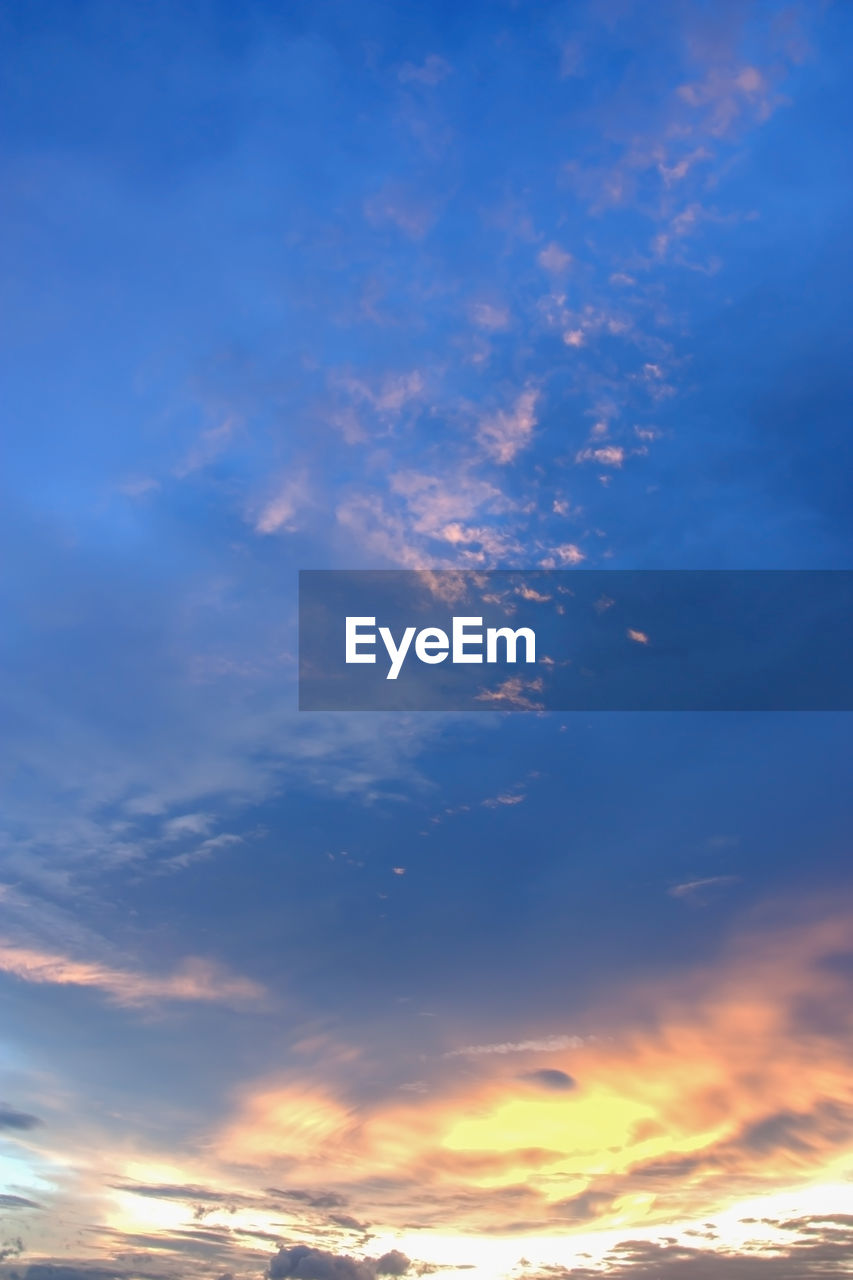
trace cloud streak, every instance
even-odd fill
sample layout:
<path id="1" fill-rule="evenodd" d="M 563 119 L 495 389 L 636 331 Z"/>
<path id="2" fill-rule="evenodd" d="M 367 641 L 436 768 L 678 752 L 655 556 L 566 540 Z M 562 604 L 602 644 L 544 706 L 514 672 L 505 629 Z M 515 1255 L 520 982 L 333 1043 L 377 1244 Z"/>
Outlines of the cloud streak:
<path id="1" fill-rule="evenodd" d="M 69 956 L 0 941 L 0 972 L 22 982 L 38 985 L 72 986 L 97 990 L 119 1005 L 131 1007 L 165 1001 L 219 1003 L 234 1007 L 259 1007 L 266 1003 L 267 995 L 262 987 L 251 980 L 231 975 L 218 964 L 199 958 L 189 958 L 173 973 L 161 976 L 113 967 L 97 962 L 75 959 Z"/>

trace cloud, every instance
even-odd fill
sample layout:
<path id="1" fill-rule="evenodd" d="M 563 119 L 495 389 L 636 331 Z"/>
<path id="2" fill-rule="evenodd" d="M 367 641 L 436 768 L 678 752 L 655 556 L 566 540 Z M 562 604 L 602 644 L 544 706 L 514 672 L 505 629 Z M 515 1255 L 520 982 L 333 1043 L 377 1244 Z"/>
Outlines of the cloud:
<path id="1" fill-rule="evenodd" d="M 476 474 L 473 459 L 454 460 L 446 471 L 428 472 L 412 468 L 395 471 L 389 476 L 387 497 L 375 492 L 354 494 L 339 505 L 336 518 L 360 546 L 394 564 L 413 569 L 479 567 L 511 559 L 522 551 L 507 516 L 514 506 L 496 485 Z"/>
<path id="2" fill-rule="evenodd" d="M 561 248 L 558 244 L 552 242 L 541 251 L 538 256 L 539 265 L 548 272 L 557 275 L 563 274 L 571 267 L 573 260 L 572 255 Z"/>
<path id="3" fill-rule="evenodd" d="M 376 1261 L 375 1265 L 377 1275 L 399 1276 L 405 1274 L 411 1265 L 410 1259 L 399 1250 L 394 1249 L 380 1256 Z"/>
<path id="4" fill-rule="evenodd" d="M 413 531 L 428 538 L 452 544 L 466 539 L 466 531 L 473 532 L 472 519 L 478 518 L 482 522 L 484 514 L 492 512 L 501 513 L 507 508 L 506 499 L 495 485 L 473 474 L 467 469 L 461 469 L 450 475 L 431 473 L 410 469 L 401 469 L 390 476 L 390 491 L 404 500 L 410 518 Z"/>
<path id="5" fill-rule="evenodd" d="M 580 463 L 588 461 L 593 461 L 599 464 L 616 468 L 621 468 L 625 457 L 625 450 L 621 446 L 610 445 L 596 448 L 588 447 L 581 450 L 576 454 L 576 462 Z"/>
<path id="6" fill-rule="evenodd" d="M 702 80 L 681 84 L 676 91 L 682 102 L 702 112 L 702 125 L 713 137 L 723 137 L 731 131 L 736 121 L 747 113 L 760 124 L 766 121 L 783 99 L 774 92 L 764 72 L 752 65 L 744 65 L 736 68 L 711 67 Z"/>
<path id="7" fill-rule="evenodd" d="M 827 1214 L 796 1217 L 787 1222 L 766 1221 L 765 1228 L 774 1235 L 771 1241 L 756 1239 L 735 1248 L 727 1247 L 717 1240 L 711 1240 L 705 1246 L 672 1239 L 624 1239 L 609 1250 L 599 1265 L 554 1266 L 542 1271 L 526 1271 L 523 1280 L 641 1280 L 681 1280 L 687 1276 L 700 1280 L 824 1280 L 848 1273 L 853 1262 L 853 1216 Z"/>
<path id="8" fill-rule="evenodd" d="M 169 840 L 179 839 L 187 835 L 206 835 L 213 823 L 213 816 L 205 813 L 192 813 L 177 816 L 166 821 L 163 825 L 163 833 L 165 838 Z"/>
<path id="9" fill-rule="evenodd" d="M 545 707 L 539 697 L 543 688 L 543 682 L 541 678 L 526 680 L 520 677 L 511 677 L 491 689 L 484 689 L 475 695 L 475 700 L 499 707 L 511 707 L 518 710 L 540 711 Z"/>
<path id="10" fill-rule="evenodd" d="M 544 1068 L 524 1073 L 519 1076 L 521 1080 L 549 1091 L 560 1092 L 566 1092 L 576 1088 L 576 1082 L 573 1077 L 564 1071 L 554 1068 Z"/>
<path id="11" fill-rule="evenodd" d="M 100 990 L 117 1004 L 129 1007 L 160 1001 L 179 1001 L 217 1003 L 238 1007 L 262 1005 L 266 1000 L 266 994 L 260 985 L 250 980 L 230 975 L 218 965 L 200 958 L 189 958 L 172 974 L 159 976 L 115 968 L 99 962 L 82 960 L 29 947 L 0 942 L 0 972 L 24 982 L 41 985 L 75 986 Z"/>
<path id="12" fill-rule="evenodd" d="M 105 901 L 150 901 L 133 886 L 147 861 L 138 837 L 145 822 L 122 831 L 118 819 L 162 815 L 168 830 L 190 843 L 193 831 L 175 824 L 210 807 L 215 824 L 209 830 L 223 830 L 222 806 L 232 802 L 276 797 L 265 807 L 263 819 L 294 824 L 299 845 L 301 800 L 305 786 L 322 795 L 321 822 L 335 823 L 342 796 L 357 802 L 393 792 L 410 798 L 419 780 L 414 761 L 428 738 L 422 726 L 398 724 L 392 717 L 368 725 L 355 716 L 306 725 L 290 714 L 293 691 L 278 669 L 261 681 L 255 637 L 271 637 L 271 649 L 279 646 L 282 595 L 279 587 L 289 571 L 287 535 L 303 524 L 304 493 L 282 470 L 295 436 L 311 432 L 305 455 L 328 487 L 317 499 L 342 515 L 322 523 L 315 540 L 298 546 L 311 563 L 334 563 L 336 556 L 434 565 L 437 561 L 493 563 L 511 555 L 525 564 L 542 554 L 555 564 L 581 564 L 597 522 L 595 472 L 616 464 L 591 456 L 592 471 L 565 469 L 577 448 L 607 440 L 573 433 L 590 406 L 610 397 L 623 411 L 625 433 L 637 417 L 622 398 L 643 396 L 645 383 L 629 383 L 637 348 L 628 352 L 618 325 L 630 322 L 630 342 L 643 328 L 684 355 L 694 334 L 698 397 L 702 403 L 702 344 L 718 373 L 714 420 L 745 422 L 737 453 L 744 466 L 715 466 L 705 435 L 721 443 L 727 432 L 706 431 L 687 405 L 683 438 L 660 475 L 664 492 L 651 501 L 615 482 L 600 521 L 642 562 L 650 545 L 685 551 L 678 513 L 689 512 L 692 546 L 729 535 L 742 545 L 742 524 L 724 501 L 705 527 L 703 510 L 690 502 L 699 477 L 737 474 L 737 485 L 754 497 L 749 486 L 768 468 L 750 467 L 749 415 L 726 412 L 726 371 L 737 366 L 739 324 L 763 333 L 752 308 L 743 321 L 738 305 L 755 298 L 754 230 L 734 251 L 734 271 L 703 294 L 707 280 L 671 286 L 667 261 L 647 259 L 648 221 L 675 239 L 717 234 L 698 201 L 716 184 L 721 207 L 730 209 L 760 189 L 763 174 L 772 189 L 782 149 L 795 176 L 769 207 L 780 241 L 779 263 L 798 257 L 810 264 L 804 219 L 786 215 L 785 198 L 797 204 L 811 174 L 821 170 L 825 202 L 809 223 L 818 234 L 832 212 L 832 148 L 820 154 L 806 144 L 809 164 L 799 168 L 797 128 L 821 147 L 827 145 L 804 71 L 808 113 L 752 151 L 746 146 L 736 156 L 695 136 L 762 115 L 762 101 L 774 97 L 761 48 L 778 24 L 759 13 L 737 46 L 749 52 L 749 63 L 717 53 L 697 56 L 692 26 L 706 26 L 675 3 L 660 23 L 661 41 L 644 42 L 627 75 L 614 74 L 608 42 L 633 48 L 642 6 L 623 6 L 616 34 L 596 21 L 569 46 L 556 30 L 552 77 L 564 49 L 563 71 L 585 71 L 571 86 L 562 86 L 558 113 L 569 129 L 537 128 L 541 94 L 511 96 L 532 65 L 542 69 L 542 40 L 500 42 L 501 18 L 483 41 L 458 42 L 459 58 L 473 57 L 449 82 L 451 68 L 426 42 L 391 51 L 381 14 L 369 15 L 348 51 L 346 31 L 331 43 L 309 23 L 296 41 L 263 43 L 229 69 L 215 138 L 194 139 L 193 110 L 180 140 L 180 183 L 167 183 L 168 207 L 132 197 L 133 165 L 127 182 L 94 186 L 86 167 L 63 175 L 76 198 L 62 211 L 66 244 L 89 243 L 93 236 L 104 251 L 91 260 L 96 276 L 101 267 L 125 283 L 125 274 L 109 269 L 149 223 L 155 233 L 156 249 L 182 246 L 173 261 L 140 251 L 144 289 L 134 306 L 132 269 L 124 307 L 111 307 L 111 285 L 88 280 L 85 306 L 67 305 L 79 323 L 62 327 L 54 382 L 81 403 L 70 405 L 77 467 L 63 467 L 66 443 L 40 449 L 33 490 L 20 498 L 41 511 L 40 519 L 58 520 L 74 555 L 55 557 L 71 573 L 89 557 L 96 571 L 58 588 L 36 581 L 23 606 L 9 612 L 22 621 L 35 617 L 38 631 L 29 653 L 25 638 L 15 659 L 16 707 L 7 719 L 17 805 L 30 804 L 42 854 L 17 841 L 18 814 L 13 814 L 9 877 L 47 875 L 80 917 L 105 922 L 107 928 L 134 927 L 104 910 Z M 442 1046 L 470 1043 L 451 1061 L 399 1062 L 411 1042 L 399 1029 L 391 1043 L 378 1043 L 370 1105 L 354 1104 L 359 1081 L 329 1088 L 316 1116 L 306 1107 L 304 1142 L 292 1093 L 258 1115 L 245 1112 L 260 1129 L 267 1126 L 260 1158 L 291 1160 L 309 1180 L 323 1181 L 323 1162 L 337 1160 L 336 1139 L 344 1146 L 338 1177 L 364 1180 L 352 1193 L 385 1199 L 399 1219 L 456 1221 L 445 1207 L 457 1203 L 463 1224 L 478 1216 L 490 1230 L 507 1222 L 506 1205 L 534 1204 L 541 1217 L 604 1212 L 615 1192 L 597 1187 L 600 1176 L 629 1189 L 618 1204 L 627 1229 L 641 1215 L 665 1211 L 655 1198 L 698 1210 L 754 1178 L 756 1182 L 774 1177 L 769 1154 L 780 1152 L 786 1177 L 819 1176 L 834 1148 L 832 1134 L 844 1132 L 842 1108 L 835 1117 L 818 1109 L 813 1086 L 844 1103 L 844 1079 L 839 1064 L 849 1062 L 849 1039 L 840 1019 L 850 996 L 839 972 L 795 985 L 782 945 L 771 965 L 757 946 L 743 946 L 736 964 L 718 963 L 682 990 L 652 979 L 621 1004 L 603 999 L 583 1016 L 578 1006 L 587 987 L 575 969 L 565 972 L 565 1006 L 555 1022 L 544 1020 L 552 978 L 530 991 L 530 1012 L 497 1028 L 476 1020 L 464 1031 L 467 1001 L 478 988 L 478 972 L 469 974 L 451 992 L 442 1014 L 459 1016 L 442 1023 Z M 174 993 L 187 976 L 165 957 L 137 962 L 103 955 L 48 931 L 50 946 L 23 949 L 43 966 L 29 983 L 72 982 L 127 1004 L 185 997 Z M 174 389 L 180 399 L 180 422 L 223 423 L 200 435 L 178 470 L 196 477 L 191 484 L 166 483 L 153 503 L 111 500 L 122 511 L 117 527 L 94 521 L 91 496 L 101 456 L 108 457 L 110 475 L 138 476 L 127 492 L 143 496 L 157 481 L 144 479 L 154 453 L 175 436 L 163 403 Z M 327 983 L 312 964 L 297 965 L 297 978 L 323 1005 L 324 1018 L 358 1016 L 351 1003 L 371 994 L 358 979 L 374 964 L 374 942 L 363 902 L 338 897 L 328 930 L 334 952 L 353 956 L 352 980 Z M 564 1108 L 574 1108 L 592 1135 L 585 1166 L 521 1188 L 514 1155 L 543 1116 L 555 1133 Z M 418 887 L 424 921 L 429 918 L 428 892 L 433 879 L 452 904 L 470 890 L 473 913 L 469 927 L 488 929 L 490 890 L 483 878 L 500 873 L 494 858 L 470 876 L 461 863 L 447 880 L 437 864 L 428 872 L 404 839 L 380 852 L 377 873 L 390 876 L 390 861 L 411 865 L 408 879 L 395 881 L 408 891 Z M 128 1041 L 126 1078 L 105 1040 L 105 1054 L 92 1056 L 93 1068 L 115 1061 L 115 1109 L 132 1145 L 137 1118 L 162 1112 L 138 1107 L 141 1094 L 157 1095 L 159 1064 L 180 1060 L 168 1119 L 179 1103 L 179 1081 L 190 1061 L 176 1039 L 165 1056 L 153 1042 L 149 1077 L 148 1055 L 136 1059 Z M 193 1122 L 204 1114 L 239 1048 L 242 1062 L 263 1073 L 271 1060 L 283 1071 L 289 1068 L 288 1028 L 239 1029 L 215 1043 Z M 256 952 L 259 940 L 247 933 L 242 901 L 231 909 L 226 877 L 216 892 L 191 894 L 189 885 L 172 885 L 169 921 L 187 920 L 188 936 L 223 937 L 210 912 L 222 914 L 228 945 Z M 453 345 L 470 298 L 511 299 L 513 341 L 478 339 L 494 350 L 488 374 L 462 361 Z M 620 213 L 586 224 L 579 205 L 553 182 L 570 150 L 598 170 Z M 87 413 L 85 362 L 67 346 L 98 350 L 115 386 L 127 381 L 128 431 L 112 429 L 109 395 L 97 394 Z M 394 1112 L 383 1129 L 386 1077 L 403 1066 L 428 1078 L 429 1095 L 421 1109 Z M 324 368 L 324 359 L 357 375 L 344 388 L 346 431 L 367 447 L 346 448 L 316 408 L 316 397 L 328 396 L 334 375 Z M 11 221 L 25 228 L 50 224 L 52 183 L 24 160 L 23 177 L 10 185 L 28 201 L 25 215 Z M 400 119 L 398 105 L 457 136 L 442 165 L 433 167 Z M 492 423 L 491 434 L 477 441 L 478 419 L 498 408 L 511 420 L 517 406 L 512 389 L 547 385 L 547 432 L 531 419 L 545 414 L 537 402 L 520 423 Z M 517 948 L 520 966 L 544 955 L 542 938 L 524 939 L 538 896 L 544 896 L 553 859 L 562 855 L 542 846 L 542 877 L 518 905 L 523 919 Z M 513 1073 L 533 1064 L 523 1055 L 546 1054 L 540 1075 L 577 1073 L 584 1090 L 523 1089 Z M 563 525 L 562 536 L 576 538 L 553 549 L 561 531 L 548 526 L 550 501 L 570 483 L 572 500 L 585 503 L 584 529 Z M 201 690 L 186 687 L 195 655 L 217 654 L 233 634 L 234 660 Z M 545 287 L 571 297 L 554 332 L 544 334 L 533 296 Z M 300 913 L 300 892 L 313 896 L 314 873 L 289 878 L 285 914 L 292 913 L 315 945 L 309 910 Z M 597 1131 L 638 1108 L 656 1132 L 641 1139 L 627 1119 L 612 1140 L 618 1151 L 595 1147 Z M 544 1034 L 552 1026 L 600 1018 L 602 1042 L 595 1045 Z M 587 965 L 609 966 L 619 957 L 607 954 L 609 935 L 576 940 L 582 975 Z M 487 227 L 488 208 L 504 189 L 515 191 L 512 224 L 497 236 Z M 619 1166 L 620 1151 L 637 1171 L 635 1183 L 666 1167 L 672 1190 L 641 1189 L 642 1206 L 630 1197 L 633 1175 Z M 253 424 L 239 439 L 229 438 L 219 401 L 247 402 L 246 421 Z M 203 471 L 226 447 L 246 447 L 222 485 Z M 64 298 L 60 251 L 40 343 L 48 352 L 57 299 Z M 454 761 L 445 751 L 428 754 L 436 786 L 455 785 Z M 683 910 L 717 882 L 687 879 L 671 891 Z M 589 760 L 566 769 L 566 786 L 582 792 L 596 772 Z M 320 147 L 301 129 L 292 136 L 269 124 L 294 113 L 315 128 Z M 358 299 L 368 287 L 381 299 L 385 325 L 358 312 Z M 473 1140 L 492 1144 L 495 1164 L 486 1174 L 463 1173 L 465 1160 L 486 1159 Z M 99 326 L 100 345 L 85 333 L 93 298 L 116 320 Z M 212 606 L 198 611 L 193 598 L 226 578 L 236 584 Z M 501 332 L 503 308 L 475 311 L 470 316 L 483 331 Z M 181 82 L 190 95 L 212 82 L 207 65 L 190 68 Z M 453 210 L 432 240 L 423 244 L 442 200 L 438 192 L 445 187 Z M 144 588 L 146 573 L 165 582 L 163 609 L 158 614 Z M 75 1070 L 73 1053 L 57 1064 L 56 1090 L 71 1089 Z M 51 1028 L 26 1019 L 19 1033 L 46 1048 Z M 203 235 L 164 235 L 164 218 L 183 217 Z M 129 352 L 110 345 L 125 317 L 134 317 Z M 186 396 L 192 380 L 216 403 L 199 413 Z M 150 1256 L 115 1267 L 115 1274 L 157 1270 Z M 110 670 L 111 659 L 141 635 L 139 650 L 129 653 L 126 668 Z M 580 1096 L 604 1081 L 599 1118 Z M 497 465 L 525 463 L 502 476 L 503 493 L 476 472 L 494 476 Z M 731 4 L 706 24 L 718 31 L 733 25 Z M 106 549 L 118 567 L 112 582 L 98 580 Z M 92 614 L 91 631 L 70 634 L 75 612 Z M 669 370 L 675 363 L 649 345 L 647 364 Z M 418 940 L 403 946 L 404 966 L 420 964 Z M 220 997 L 228 976 L 195 978 Z M 39 317 L 38 297 L 19 329 L 22 340 Z M 620 796 L 619 778 L 611 772 L 600 784 L 607 796 Z M 470 940 L 470 958 L 484 966 L 494 939 L 483 949 Z M 64 66 L 80 64 L 79 44 L 63 45 Z M 725 326 L 702 323 L 730 298 Z M 489 1122 L 473 1131 L 460 1127 L 480 1109 Z M 250 859 L 258 873 L 275 875 L 272 858 Z M 811 88 L 835 85 L 831 62 Z M 22 578 L 29 575 L 27 536 L 20 538 Z M 766 527 L 779 530 L 760 502 L 751 504 Z M 181 296 L 181 277 L 189 263 L 192 298 Z M 767 1077 L 767 1108 L 750 1081 Z M 440 1156 L 452 1148 L 458 1166 L 438 1168 Z M 28 1002 L 38 1008 L 47 992 L 33 985 Z M 343 1113 L 328 1142 L 324 1118 Z M 619 286 L 618 314 L 611 299 L 596 291 Z M 575 1190 L 595 1165 L 595 1188 Z M 246 513 L 246 529 L 234 528 L 233 507 Z M 374 230 L 359 221 L 364 194 Z M 18 947 L 7 975 L 28 962 Z M 490 400 L 495 385 L 510 387 L 506 400 Z M 167 1134 L 177 1151 L 184 1140 L 180 1126 Z M 126 219 L 135 207 L 147 210 L 140 225 Z M 532 753 L 548 744 L 532 735 L 525 740 Z M 660 407 L 664 432 L 670 434 L 669 405 Z M 123 867 L 128 871 L 97 878 L 103 866 Z M 111 629 L 109 601 L 116 600 L 118 625 Z M 510 1199 L 513 1178 L 528 1198 Z M 94 233 L 100 204 L 105 215 L 100 236 Z M 627 154 L 640 135 L 644 156 Z M 733 1118 L 714 1106 L 723 1094 Z M 809 521 L 797 521 L 798 537 L 808 535 Z M 797 234 L 784 244 L 785 228 L 796 223 Z M 614 895 L 625 889 L 617 876 L 610 877 Z M 674 787 L 672 804 L 683 803 L 683 788 Z M 482 73 L 482 50 L 488 46 L 488 76 Z M 673 72 L 684 52 L 691 67 Z M 161 160 L 174 170 L 173 146 Z M 196 855 L 179 851 L 173 867 Z M 36 261 L 38 280 L 47 279 L 44 263 Z M 412 363 L 432 359 L 435 364 L 414 371 Z M 73 146 L 61 163 L 74 169 Z M 613 947 L 627 946 L 614 926 Z M 121 98 L 121 58 L 114 69 Z M 310 85 L 319 80 L 319 94 L 312 104 Z M 447 396 L 439 397 L 440 377 L 446 377 Z M 265 880 L 259 891 L 275 907 Z M 554 841 L 573 838 L 555 827 Z M 63 676 L 50 688 L 51 667 Z M 188 49 L 207 47 L 204 39 L 189 42 Z M 515 828 L 526 810 L 509 815 Z M 809 954 L 797 954 L 810 974 Z M 582 7 L 576 11 L 581 29 L 586 21 Z M 382 185 L 388 173 L 403 181 Z"/>
<path id="13" fill-rule="evenodd" d="M 194 1184 L 177 1184 L 159 1183 L 151 1184 L 130 1182 L 112 1183 L 112 1188 L 121 1192 L 149 1199 L 158 1199 L 183 1202 L 189 1205 L 209 1204 L 233 1207 L 258 1203 L 260 1198 L 229 1190 L 222 1190 Z M 259 1203 L 268 1203 L 263 1198 Z"/>
<path id="14" fill-rule="evenodd" d="M 10 1210 L 19 1209 L 41 1209 L 40 1205 L 30 1199 L 10 1194 L 0 1194 L 0 1209 L 6 1209 Z"/>
<path id="15" fill-rule="evenodd" d="M 482 302 L 473 304 L 470 309 L 470 313 L 473 323 L 479 327 L 488 331 L 495 332 L 506 330 L 510 324 L 510 314 L 508 308 L 487 303 Z"/>
<path id="16" fill-rule="evenodd" d="M 537 419 L 535 409 L 540 396 L 537 390 L 529 388 L 518 395 L 511 410 L 499 411 L 482 419 L 477 430 L 477 439 L 487 456 L 497 463 L 504 465 L 514 460 L 518 453 L 530 444 Z"/>
<path id="17" fill-rule="evenodd" d="M 415 369 L 404 373 L 385 374 L 372 385 L 364 379 L 351 377 L 343 378 L 340 382 L 341 387 L 347 391 L 356 402 L 367 404 L 383 419 L 395 419 L 408 404 L 421 400 L 425 387 L 425 378 L 419 370 Z"/>
<path id="18" fill-rule="evenodd" d="M 700 903 L 707 898 L 709 891 L 720 890 L 730 887 L 739 882 L 740 877 L 732 875 L 721 875 L 692 880 L 675 885 L 668 890 L 669 896 L 679 899 Z"/>
<path id="19" fill-rule="evenodd" d="M 50 1262 L 30 1263 L 23 1272 L 17 1269 L 9 1274 L 11 1280 L 133 1280 L 140 1275 L 139 1268 L 121 1261 L 114 1265 L 104 1266 L 87 1261 L 71 1262 L 58 1260 Z M 146 1277 L 162 1277 L 167 1280 L 165 1273 L 158 1269 L 154 1271 L 147 1271 Z M 174 1269 L 169 1276 L 168 1280 L 178 1280 Z M 187 1274 L 182 1266 L 179 1274 L 182 1278 Z"/>
<path id="20" fill-rule="evenodd" d="M 367 221 L 378 228 L 387 225 L 395 227 L 412 241 L 422 241 L 436 222 L 438 214 L 433 197 L 427 198 L 415 190 L 393 181 L 388 181 L 364 203 L 364 211 Z"/>
<path id="21" fill-rule="evenodd" d="M 180 480 L 210 465 L 226 450 L 239 423 L 234 417 L 228 417 L 220 425 L 203 431 L 198 440 L 175 470 L 175 474 Z"/>
<path id="22" fill-rule="evenodd" d="M 7 1259 L 19 1256 L 24 1250 L 24 1245 L 21 1237 L 10 1239 L 0 1240 L 0 1263 Z"/>
<path id="23" fill-rule="evenodd" d="M 470 1045 L 449 1051 L 445 1056 L 450 1057 L 464 1056 L 469 1057 L 477 1057 L 497 1055 L 501 1056 L 518 1053 L 551 1053 L 571 1049 L 579 1049 L 586 1043 L 583 1037 L 572 1035 L 554 1035 L 545 1037 L 525 1040 Z"/>
<path id="24" fill-rule="evenodd" d="M 712 159 L 711 153 L 705 147 L 698 147 L 668 164 L 662 157 L 658 164 L 658 170 L 664 182 L 665 186 L 670 187 L 684 180 L 695 164 Z M 630 279 L 623 281 L 612 281 L 616 283 L 634 283 Z"/>
<path id="25" fill-rule="evenodd" d="M 620 1222 L 647 1228 L 722 1213 L 747 1196 L 772 1198 L 788 1187 L 817 1185 L 853 1153 L 853 1095 L 848 1066 L 853 1031 L 850 1004 L 851 967 L 827 963 L 849 944 L 850 916 L 842 912 L 795 924 L 770 922 L 734 940 L 715 963 L 620 991 L 609 1007 L 599 1000 L 585 1035 L 546 1035 L 462 1044 L 434 1059 L 428 1092 L 402 1092 L 356 1101 L 350 1090 L 356 1058 L 337 1053 L 348 1065 L 346 1087 L 290 1079 L 247 1089 L 234 1116 L 211 1142 L 226 1164 L 281 1169 L 319 1191 L 324 1186 L 348 1198 L 353 1214 L 389 1229 L 437 1224 L 450 1213 L 459 1231 L 492 1231 L 507 1224 L 499 1193 L 524 1189 L 533 1232 L 571 1220 L 606 1223 L 616 1213 Z M 507 1073 L 507 1059 L 534 1055 L 544 1060 Z"/>
<path id="26" fill-rule="evenodd" d="M 546 556 L 542 558 L 540 562 L 543 568 L 556 568 L 579 564 L 586 559 L 585 553 L 573 542 L 552 547 Z"/>
<path id="27" fill-rule="evenodd" d="M 159 481 L 152 477 L 146 476 L 133 476 L 121 481 L 116 485 L 117 491 L 130 498 L 139 498 L 159 490 L 161 486 Z"/>
<path id="28" fill-rule="evenodd" d="M 296 1245 L 291 1247 L 282 1247 L 270 1263 L 268 1274 L 271 1280 L 373 1280 L 380 1276 L 402 1276 L 409 1270 L 410 1260 L 396 1249 L 376 1259 L 359 1259 L 303 1245 Z"/>
<path id="29" fill-rule="evenodd" d="M 313 1083 L 292 1080 L 280 1085 L 268 1085 L 256 1090 L 247 1090 L 235 1120 L 228 1124 L 217 1141 L 220 1152 L 230 1163 L 264 1165 L 275 1163 L 285 1149 L 293 1162 L 311 1160 L 319 1145 L 331 1152 L 342 1149 L 358 1133 L 358 1116 L 351 1107 L 334 1096 L 331 1091 Z"/>
<path id="30" fill-rule="evenodd" d="M 579 1223 L 589 1222 L 604 1215 L 613 1210 L 614 1206 L 614 1199 L 609 1193 L 590 1191 L 556 1202 L 553 1207 L 555 1212 L 560 1218 L 570 1222 Z"/>
<path id="31" fill-rule="evenodd" d="M 430 87 L 434 87 L 452 73 L 452 67 L 446 60 L 435 54 L 429 54 L 421 65 L 410 62 L 403 63 L 398 72 L 398 78 L 401 83 L 415 83 Z"/>
<path id="32" fill-rule="evenodd" d="M 37 1117 L 27 1113 L 21 1112 L 4 1105 L 0 1103 L 0 1130 L 27 1131 L 37 1127 L 43 1122 Z"/>
<path id="33" fill-rule="evenodd" d="M 297 515 L 307 505 L 307 481 L 304 474 L 290 476 L 280 486 L 275 494 L 263 503 L 254 518 L 254 528 L 257 533 L 265 535 L 294 532 L 298 528 Z"/>

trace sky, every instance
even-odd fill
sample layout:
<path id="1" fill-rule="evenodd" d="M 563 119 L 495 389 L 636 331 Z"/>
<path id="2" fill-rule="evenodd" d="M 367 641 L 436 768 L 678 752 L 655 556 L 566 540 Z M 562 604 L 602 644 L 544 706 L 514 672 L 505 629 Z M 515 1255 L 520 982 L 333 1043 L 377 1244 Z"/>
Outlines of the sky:
<path id="1" fill-rule="evenodd" d="M 853 1268 L 853 878 L 850 855 L 852 717 L 839 713 L 298 712 L 295 586 L 299 569 L 845 569 L 853 567 L 849 338 L 853 10 L 843 3 L 738 0 L 269 3 L 4 2 L 0 8 L 0 256 L 4 368 L 0 869 L 0 1278 L 7 1280 L 368 1280 L 397 1275 L 498 1280 L 803 1280 Z"/>

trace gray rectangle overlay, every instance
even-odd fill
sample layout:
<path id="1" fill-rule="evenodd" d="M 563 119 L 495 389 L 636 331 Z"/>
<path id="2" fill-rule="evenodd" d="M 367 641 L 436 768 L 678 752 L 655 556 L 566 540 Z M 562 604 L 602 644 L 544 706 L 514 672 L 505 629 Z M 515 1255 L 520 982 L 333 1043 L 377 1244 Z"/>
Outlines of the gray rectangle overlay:
<path id="1" fill-rule="evenodd" d="M 510 571 L 310 570 L 299 573 L 299 705 L 301 710 L 492 711 L 853 710 L 853 571 L 804 571 L 552 570 Z"/>

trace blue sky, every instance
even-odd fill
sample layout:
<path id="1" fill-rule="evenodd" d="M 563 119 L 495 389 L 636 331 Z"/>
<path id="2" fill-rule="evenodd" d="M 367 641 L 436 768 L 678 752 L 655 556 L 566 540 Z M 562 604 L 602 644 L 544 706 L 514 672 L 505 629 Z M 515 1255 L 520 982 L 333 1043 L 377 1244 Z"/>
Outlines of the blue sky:
<path id="1" fill-rule="evenodd" d="M 669 1276 L 701 1263 L 711 1278 L 818 1276 L 828 1260 L 852 1257 L 853 1095 L 850 1090 L 850 718 L 842 714 L 379 715 L 296 712 L 296 573 L 303 568 L 850 568 L 850 11 L 840 3 L 359 4 L 6 4 L 2 7 L 4 451 L 2 834 L 0 838 L 0 1276 L 39 1280 L 290 1276 L 342 1280 L 408 1273 L 512 1277 Z"/>

